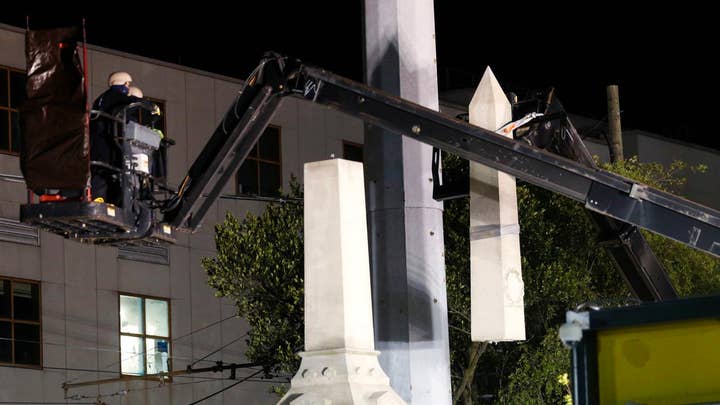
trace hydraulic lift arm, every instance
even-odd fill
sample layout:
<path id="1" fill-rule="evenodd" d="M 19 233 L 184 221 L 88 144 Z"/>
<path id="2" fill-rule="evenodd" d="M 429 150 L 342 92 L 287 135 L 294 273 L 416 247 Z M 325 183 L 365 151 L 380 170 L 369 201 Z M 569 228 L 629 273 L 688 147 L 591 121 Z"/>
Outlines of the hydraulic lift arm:
<path id="1" fill-rule="evenodd" d="M 520 179 L 579 201 L 598 218 L 605 219 L 612 231 L 608 239 L 622 239 L 626 253 L 613 255 L 622 267 L 637 270 L 624 272 L 633 290 L 639 298 L 646 300 L 671 298 L 675 294 L 661 267 L 653 269 L 652 264 L 657 262 L 633 225 L 647 229 L 720 257 L 720 212 L 588 165 L 566 159 L 523 142 L 504 137 L 321 69 L 303 65 L 296 60 L 268 54 L 244 84 L 239 94 L 171 199 L 159 200 L 150 195 L 152 190 L 142 185 L 148 174 L 125 153 L 122 172 L 132 180 L 133 187 L 123 187 L 124 193 L 132 198 L 120 205 L 82 200 L 55 201 L 23 204 L 20 213 L 21 221 L 82 242 L 110 244 L 116 245 L 174 243 L 174 229 L 195 230 L 208 209 L 219 197 L 223 187 L 240 166 L 265 129 L 283 98 L 291 96 L 322 104 L 398 134 L 406 135 L 445 151 L 513 175 Z M 127 134 L 123 119 L 122 142 L 137 143 L 137 139 Z"/>
<path id="2" fill-rule="evenodd" d="M 264 59 L 244 84 L 238 95 L 209 140 L 194 162 L 183 180 L 173 201 L 165 213 L 163 221 L 181 229 L 196 230 L 210 206 L 217 200 L 225 184 L 243 163 L 250 151 L 264 131 L 278 106 L 282 96 L 286 93 L 286 78 L 282 76 L 283 72 L 294 69 L 290 66 L 286 66 L 285 58 L 269 57 Z"/>
<path id="3" fill-rule="evenodd" d="M 677 298 L 677 294 L 664 268 L 637 227 L 586 209 L 586 212 L 599 231 L 600 244 L 605 248 L 628 285 L 636 297 L 644 301 L 660 301 Z M 576 130 L 555 94 L 554 89 L 544 92 L 537 92 L 527 100 L 513 103 L 513 114 L 516 121 L 512 124 L 521 123 L 526 118 L 532 118 L 523 128 L 515 133 L 515 138 L 585 165 L 590 168 L 597 169 L 597 165 Z"/>
<path id="4" fill-rule="evenodd" d="M 446 151 L 510 174 L 520 179 L 581 202 L 590 210 L 652 231 L 720 257 L 720 212 L 600 169 L 588 167 L 515 140 L 504 137 L 380 91 L 316 68 L 304 67 L 301 71 L 309 84 L 317 89 L 312 99 L 316 102 L 330 106 L 396 133 L 406 135 Z"/>
<path id="5" fill-rule="evenodd" d="M 319 68 L 303 65 L 283 57 L 272 56 L 265 59 L 247 81 L 238 98 L 191 169 L 179 191 L 177 208 L 166 215 L 165 220 L 173 225 L 193 229 L 198 225 L 208 207 L 218 196 L 223 184 L 239 166 L 266 126 L 283 97 L 294 96 L 325 105 L 396 133 L 408 136 L 443 150 L 510 174 L 520 179 L 583 203 L 589 210 L 657 233 L 720 257 L 720 212 L 606 171 L 563 158 L 522 142 L 506 138 L 360 83 L 355 82 Z"/>

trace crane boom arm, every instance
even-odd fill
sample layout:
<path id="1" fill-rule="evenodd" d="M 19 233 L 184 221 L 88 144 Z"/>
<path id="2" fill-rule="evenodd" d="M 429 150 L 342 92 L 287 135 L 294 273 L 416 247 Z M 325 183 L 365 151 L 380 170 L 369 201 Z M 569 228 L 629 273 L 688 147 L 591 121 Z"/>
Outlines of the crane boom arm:
<path id="1" fill-rule="evenodd" d="M 191 168 L 179 191 L 177 208 L 166 215 L 165 219 L 175 226 L 193 229 L 197 227 L 207 209 L 218 197 L 225 182 L 240 166 L 252 147 L 264 130 L 283 97 L 293 96 L 330 107 L 397 134 L 405 135 L 445 151 L 509 174 L 527 182 L 583 203 L 588 210 L 649 230 L 720 257 L 720 212 L 598 168 L 592 168 L 459 120 L 333 73 L 272 54 L 265 58 L 247 82 L 211 139 Z"/>

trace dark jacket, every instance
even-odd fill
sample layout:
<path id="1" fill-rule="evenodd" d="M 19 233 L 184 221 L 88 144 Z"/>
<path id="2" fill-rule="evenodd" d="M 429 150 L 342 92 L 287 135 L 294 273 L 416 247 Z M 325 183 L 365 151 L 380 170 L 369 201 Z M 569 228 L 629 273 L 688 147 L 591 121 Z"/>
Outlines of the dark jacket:
<path id="1" fill-rule="evenodd" d="M 98 161 L 117 166 L 119 163 L 119 151 L 113 137 L 113 123 L 110 119 L 100 116 L 91 120 L 90 125 L 91 160 Z M 109 114 L 115 114 L 122 108 L 132 103 L 139 102 L 147 102 L 146 100 L 125 94 L 122 90 L 122 86 L 112 86 L 98 97 L 93 104 L 92 109 Z"/>

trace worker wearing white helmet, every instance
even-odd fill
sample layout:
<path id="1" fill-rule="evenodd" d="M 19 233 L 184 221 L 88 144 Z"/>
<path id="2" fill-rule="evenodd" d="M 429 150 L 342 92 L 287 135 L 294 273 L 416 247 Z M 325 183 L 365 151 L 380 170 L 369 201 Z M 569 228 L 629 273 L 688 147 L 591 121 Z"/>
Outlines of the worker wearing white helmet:
<path id="1" fill-rule="evenodd" d="M 94 116 L 90 124 L 91 161 L 94 161 L 117 167 L 121 166 L 121 153 L 113 136 L 113 121 L 101 116 Z M 137 102 L 145 102 L 141 97 L 130 95 L 130 85 L 133 79 L 128 72 L 119 71 L 109 74 L 108 83 L 109 88 L 98 97 L 93 104 L 91 109 L 112 115 L 116 114 L 119 110 L 128 105 Z M 98 165 L 91 165 L 91 182 L 93 198 L 99 202 L 114 202 L 119 194 L 119 185 L 113 177 L 114 172 Z"/>
<path id="2" fill-rule="evenodd" d="M 132 78 L 129 73 L 120 71 L 118 72 L 114 72 L 109 75 L 108 80 L 108 87 L 117 86 L 124 86 L 129 88 L 132 82 Z"/>

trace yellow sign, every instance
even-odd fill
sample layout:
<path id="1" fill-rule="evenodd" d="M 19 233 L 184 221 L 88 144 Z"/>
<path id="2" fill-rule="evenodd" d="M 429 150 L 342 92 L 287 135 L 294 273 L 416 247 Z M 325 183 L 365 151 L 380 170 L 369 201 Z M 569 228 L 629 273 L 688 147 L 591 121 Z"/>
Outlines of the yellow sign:
<path id="1" fill-rule="evenodd" d="M 651 325 L 602 330 L 597 331 L 597 354 L 600 404 L 646 405 L 720 403 L 720 318 L 711 320 L 679 321 Z"/>

